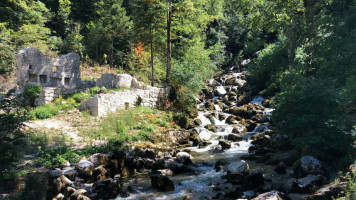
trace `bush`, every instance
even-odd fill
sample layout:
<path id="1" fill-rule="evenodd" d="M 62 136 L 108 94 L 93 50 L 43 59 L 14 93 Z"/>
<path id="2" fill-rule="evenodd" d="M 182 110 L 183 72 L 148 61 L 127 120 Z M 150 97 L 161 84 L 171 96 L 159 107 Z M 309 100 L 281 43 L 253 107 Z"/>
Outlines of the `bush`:
<path id="1" fill-rule="evenodd" d="M 100 87 L 96 86 L 97 87 L 90 88 L 89 92 L 92 96 L 96 94 L 100 91 Z"/>
<path id="2" fill-rule="evenodd" d="M 25 87 L 25 89 L 24 94 L 27 99 L 29 99 L 31 105 L 33 106 L 34 104 L 35 99 L 39 97 L 39 96 L 42 91 L 42 87 L 37 85 L 31 84 L 27 84 Z"/>
<path id="3" fill-rule="evenodd" d="M 76 93 L 78 94 L 74 94 L 72 97 L 72 99 L 74 99 L 76 103 L 79 103 L 83 100 L 87 100 L 89 99 L 91 95 L 88 93 Z"/>
<path id="4" fill-rule="evenodd" d="M 22 100 L 18 97 L 14 97 L 16 98 L 10 100 L 5 98 L 4 99 L 0 98 L 0 110 L 5 111 L 0 113 L 0 162 L 0 186 L 4 183 L 5 179 L 13 178 L 17 171 L 17 164 L 21 163 L 23 159 L 24 151 L 24 147 L 27 143 L 26 136 L 22 131 L 22 122 L 26 120 L 25 114 L 23 113 L 24 109 L 19 108 L 20 100 Z M 10 108 L 18 108 L 15 111 Z"/>
<path id="5" fill-rule="evenodd" d="M 180 112 L 177 112 L 174 116 L 173 118 L 176 123 L 182 128 L 187 129 L 189 125 L 189 117 L 186 115 Z"/>
<path id="6" fill-rule="evenodd" d="M 50 118 L 58 114 L 59 112 L 59 107 L 51 104 L 45 104 L 45 105 L 37 107 L 31 112 L 31 115 L 32 119 L 45 119 Z"/>
<path id="7" fill-rule="evenodd" d="M 136 136 L 138 140 L 141 140 L 153 142 L 154 141 L 153 138 L 154 138 L 152 134 L 153 133 L 145 130 L 142 130 L 138 132 Z"/>
<path id="8" fill-rule="evenodd" d="M 209 57 L 211 52 L 208 50 L 204 49 L 204 45 L 199 42 L 197 44 L 189 48 L 184 56 L 181 60 L 176 61 L 177 63 L 172 70 L 172 84 L 176 92 L 176 100 L 177 110 L 182 110 L 185 112 L 190 113 L 196 109 L 195 102 L 196 102 L 195 97 L 198 93 L 203 87 L 206 79 L 210 78 L 213 74 L 213 72 L 216 67 Z"/>
<path id="9" fill-rule="evenodd" d="M 254 93 L 260 93 L 266 95 L 272 95 L 280 90 L 280 85 L 281 77 L 283 73 L 288 67 L 288 58 L 286 46 L 282 38 L 280 41 L 274 44 L 268 46 L 259 53 L 257 59 L 253 62 L 249 68 L 249 72 L 250 76 L 248 78 L 249 83 L 252 87 Z"/>
<path id="10" fill-rule="evenodd" d="M 34 173 L 26 175 L 25 183 L 23 187 L 18 194 L 14 199 L 17 200 L 33 200 L 35 199 L 42 200 L 46 199 L 46 195 L 48 190 L 48 182 L 47 178 L 46 173 Z"/>
<path id="11" fill-rule="evenodd" d="M 75 163 L 79 161 L 80 156 L 76 153 L 74 149 L 68 149 L 67 147 L 63 146 L 56 149 L 50 148 L 52 149 L 46 149 L 42 151 L 40 151 L 40 156 L 37 162 L 37 165 L 42 166 L 53 167 L 51 166 L 58 167 L 67 161 L 71 163 Z"/>

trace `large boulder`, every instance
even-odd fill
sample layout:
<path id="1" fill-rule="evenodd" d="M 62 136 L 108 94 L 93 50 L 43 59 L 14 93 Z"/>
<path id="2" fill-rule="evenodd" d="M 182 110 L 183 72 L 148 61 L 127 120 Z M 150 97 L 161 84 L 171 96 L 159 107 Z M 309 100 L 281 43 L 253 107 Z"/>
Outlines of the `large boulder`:
<path id="1" fill-rule="evenodd" d="M 228 140 L 229 140 L 233 142 L 238 142 L 243 140 L 243 137 L 241 135 L 232 133 L 228 135 Z"/>
<path id="2" fill-rule="evenodd" d="M 174 185 L 173 181 L 168 178 L 168 176 L 164 175 L 160 172 L 153 172 L 151 176 L 150 175 L 151 179 L 152 188 L 154 188 L 160 191 L 166 191 L 164 192 L 173 191 L 174 189 Z"/>
<path id="3" fill-rule="evenodd" d="M 175 159 L 178 163 L 182 163 L 186 165 L 191 164 L 192 164 L 192 156 L 190 155 L 186 152 L 179 152 L 178 154 L 177 152 L 176 159 Z"/>
<path id="4" fill-rule="evenodd" d="M 326 174 L 323 166 L 321 162 L 316 158 L 312 156 L 303 156 L 300 160 L 299 162 L 298 160 L 294 168 L 294 174 L 298 177 L 304 177 L 308 175 Z"/>
<path id="5" fill-rule="evenodd" d="M 219 143 L 218 143 L 222 148 L 222 150 L 225 150 L 231 148 L 231 141 L 219 140 Z"/>
<path id="6" fill-rule="evenodd" d="M 319 174 L 320 175 L 309 175 L 303 178 L 302 178 L 295 180 L 292 187 L 294 192 L 301 193 L 308 193 L 312 192 L 317 188 L 315 187 L 320 186 L 326 182 L 326 178 L 323 176 Z"/>
<path id="7" fill-rule="evenodd" d="M 64 176 L 65 176 L 71 180 L 74 181 L 78 173 L 73 167 L 67 167 L 62 170 Z"/>
<path id="8" fill-rule="evenodd" d="M 93 192 L 92 199 L 106 199 L 115 198 L 119 193 L 121 191 L 122 185 L 119 178 L 111 178 L 109 179 L 97 181 L 93 184 L 92 190 Z"/>
<path id="9" fill-rule="evenodd" d="M 206 107 L 207 109 L 212 111 L 215 110 L 215 106 L 214 106 L 213 102 L 209 101 L 206 101 L 204 105 L 205 105 L 205 109 Z"/>
<path id="10" fill-rule="evenodd" d="M 94 168 L 94 164 L 92 162 L 85 160 L 81 160 L 77 163 L 76 168 L 76 169 L 79 175 L 83 177 L 91 177 L 93 174 Z"/>
<path id="11" fill-rule="evenodd" d="M 280 191 L 272 190 L 274 191 L 267 192 L 259 195 L 255 198 L 251 199 L 254 200 L 290 200 L 290 198 L 283 193 L 279 192 Z"/>
<path id="12" fill-rule="evenodd" d="M 189 139 L 191 134 L 187 131 L 172 130 L 168 130 L 166 135 L 168 136 L 168 140 L 173 143 L 178 144 L 187 144 L 189 143 Z"/>
<path id="13" fill-rule="evenodd" d="M 341 182 L 339 183 L 332 183 L 328 185 L 324 186 L 317 191 L 315 193 L 308 197 L 308 200 L 331 200 L 336 199 L 339 197 L 343 196 L 345 193 L 341 193 L 343 192 L 347 189 L 348 185 L 348 183 L 346 182 Z"/>
<path id="14" fill-rule="evenodd" d="M 88 160 L 95 165 L 93 166 L 96 167 L 97 167 L 101 165 L 107 165 L 109 160 L 107 155 L 105 154 L 99 153 L 97 153 L 90 156 Z"/>
<path id="15" fill-rule="evenodd" d="M 263 185 L 264 183 L 264 181 L 263 172 L 259 170 L 258 171 L 252 172 L 253 173 L 247 175 L 244 179 L 244 184 L 243 184 L 246 189 L 253 189 Z"/>
<path id="16" fill-rule="evenodd" d="M 234 162 L 232 163 L 227 166 L 227 172 L 233 174 L 235 174 L 249 171 L 249 167 L 248 162 L 247 164 L 244 160 L 240 160 L 242 161 Z"/>
<path id="17" fill-rule="evenodd" d="M 252 98 L 251 93 L 248 93 L 247 92 L 243 93 L 240 97 L 239 95 L 237 102 L 239 106 L 246 104 L 248 104 L 251 100 L 252 102 Z"/>
<path id="18" fill-rule="evenodd" d="M 210 131 L 216 133 L 218 132 L 216 127 L 213 125 L 209 124 L 204 127 L 205 128 Z"/>

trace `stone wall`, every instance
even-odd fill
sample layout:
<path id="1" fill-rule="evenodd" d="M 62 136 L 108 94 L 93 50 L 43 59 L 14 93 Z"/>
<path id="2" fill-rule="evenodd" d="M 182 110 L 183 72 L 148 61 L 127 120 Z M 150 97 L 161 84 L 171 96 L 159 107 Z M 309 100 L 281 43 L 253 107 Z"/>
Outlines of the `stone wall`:
<path id="1" fill-rule="evenodd" d="M 141 101 L 140 105 L 149 107 L 154 108 L 158 108 L 164 106 L 164 105 L 168 98 L 170 87 L 159 88 L 153 87 L 149 87 L 145 86 L 146 90 L 140 89 L 127 90 L 123 91 L 115 92 L 111 94 L 100 94 L 96 95 L 85 102 L 81 106 L 82 110 L 90 110 L 90 113 L 95 116 L 101 116 L 105 115 L 109 112 L 114 112 L 118 110 L 121 110 L 136 107 L 138 102 Z"/>
<path id="2" fill-rule="evenodd" d="M 80 72 L 80 56 L 76 53 L 69 53 L 58 58 L 53 58 L 43 55 L 38 49 L 31 47 L 26 48 L 26 49 L 19 51 L 16 57 L 17 61 L 18 68 L 17 75 L 17 82 L 20 86 L 25 87 L 29 83 L 39 85 L 43 87 L 57 87 L 69 89 L 77 88 L 81 85 Z"/>

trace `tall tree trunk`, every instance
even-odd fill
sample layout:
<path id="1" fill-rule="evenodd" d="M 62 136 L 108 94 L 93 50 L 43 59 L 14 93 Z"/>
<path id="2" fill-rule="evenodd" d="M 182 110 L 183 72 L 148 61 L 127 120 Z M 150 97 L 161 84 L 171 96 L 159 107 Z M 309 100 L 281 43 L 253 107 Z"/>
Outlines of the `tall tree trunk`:
<path id="1" fill-rule="evenodd" d="M 153 30 L 151 27 L 151 42 L 150 46 L 151 50 L 151 71 L 152 75 L 151 73 L 152 78 L 151 79 L 151 85 L 153 88 L 154 84 L 154 57 L 153 42 L 153 38 L 152 40 L 153 36 Z"/>
<path id="2" fill-rule="evenodd" d="M 167 17 L 167 66 L 166 77 L 166 81 L 169 85 L 170 82 L 171 66 L 171 32 L 171 28 L 172 10 L 172 1 L 170 0 L 166 0 L 167 8 L 168 6 Z"/>
<path id="3" fill-rule="evenodd" d="M 315 6 L 317 2 L 317 0 L 303 0 L 304 5 L 305 9 L 305 13 L 306 23 L 308 25 L 312 23 L 313 21 L 314 16 L 316 13 Z"/>
<path id="4" fill-rule="evenodd" d="M 287 41 L 289 46 L 288 49 L 288 58 L 289 66 L 289 70 L 292 70 L 294 67 L 294 60 L 296 55 L 295 51 L 296 53 L 296 48 L 294 43 L 293 42 L 293 33 L 289 33 L 291 34 L 287 35 Z"/>
<path id="5" fill-rule="evenodd" d="M 111 53 L 111 61 L 110 61 L 112 69 L 114 66 L 114 61 L 113 63 L 114 59 L 114 52 L 113 54 L 114 50 L 114 38 L 112 35 L 112 42 L 111 46 L 112 44 Z"/>

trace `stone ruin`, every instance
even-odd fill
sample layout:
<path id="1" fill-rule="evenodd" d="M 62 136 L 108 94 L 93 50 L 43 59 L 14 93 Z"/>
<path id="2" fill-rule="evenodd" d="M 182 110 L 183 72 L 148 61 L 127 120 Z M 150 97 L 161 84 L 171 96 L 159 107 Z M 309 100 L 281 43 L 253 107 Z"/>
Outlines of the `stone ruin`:
<path id="1" fill-rule="evenodd" d="M 28 83 L 39 85 L 43 87 L 53 87 L 58 88 L 73 89 L 78 87 L 81 85 L 80 72 L 80 56 L 76 53 L 69 53 L 58 58 L 53 58 L 43 55 L 38 49 L 31 47 L 26 48 L 26 49 L 19 51 L 17 56 L 16 56 L 18 68 L 17 75 L 17 82 L 20 86 L 25 87 Z"/>
<path id="2" fill-rule="evenodd" d="M 68 95 L 84 91 L 91 87 L 95 86 L 109 88 L 132 88 L 130 90 L 115 92 L 113 91 L 109 94 L 98 94 L 91 98 L 87 101 L 82 103 L 82 110 L 90 110 L 91 115 L 100 116 L 104 115 L 108 112 L 113 112 L 122 109 L 126 109 L 140 105 L 155 108 L 160 107 L 166 101 L 169 91 L 169 87 L 161 88 L 142 86 L 135 77 L 127 74 L 103 74 L 95 82 L 89 83 L 87 82 L 83 83 L 80 78 L 80 56 L 76 53 L 69 53 L 58 58 L 53 58 L 43 55 L 37 48 L 29 47 L 20 51 L 16 57 L 18 66 L 17 77 L 17 82 L 19 86 L 23 88 L 28 84 L 35 84 L 43 87 L 41 94 L 34 102 L 37 106 L 52 102 L 61 95 Z"/>

